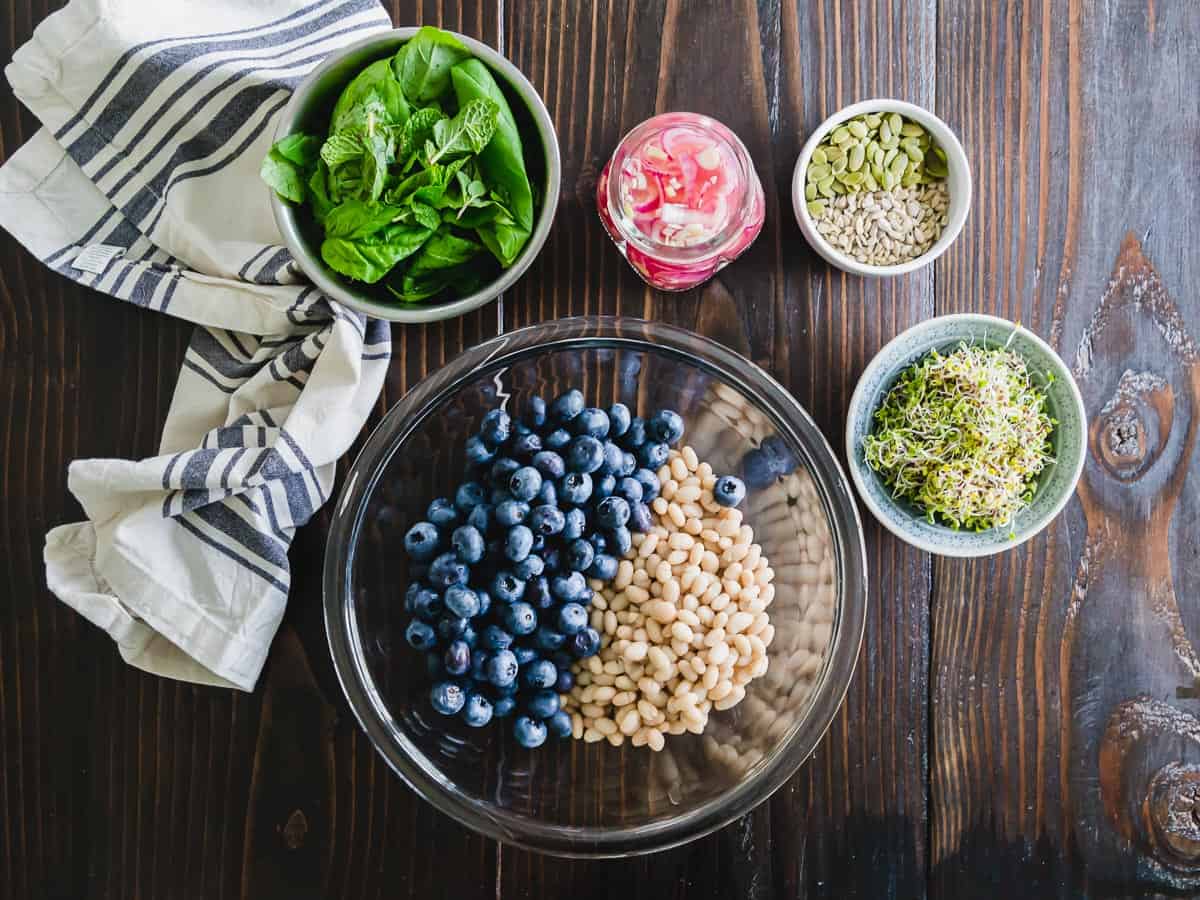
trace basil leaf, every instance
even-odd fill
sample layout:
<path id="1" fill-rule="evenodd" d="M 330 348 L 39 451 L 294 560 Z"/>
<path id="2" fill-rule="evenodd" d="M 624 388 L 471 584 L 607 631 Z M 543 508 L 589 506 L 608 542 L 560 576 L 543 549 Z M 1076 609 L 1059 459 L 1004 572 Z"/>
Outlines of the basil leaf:
<path id="1" fill-rule="evenodd" d="M 387 204 L 350 199 L 333 208 L 326 218 L 324 225 L 327 237 L 337 237 L 360 238 L 376 232 L 391 223 L 402 212 L 401 208 Z"/>
<path id="2" fill-rule="evenodd" d="M 447 231 L 439 231 L 424 244 L 418 254 L 413 258 L 409 273 L 414 277 L 425 271 L 452 268 L 466 262 L 485 250 L 479 243 L 458 237 Z"/>
<path id="3" fill-rule="evenodd" d="M 454 118 L 437 122 L 433 128 L 433 143 L 437 148 L 429 153 L 425 161 L 427 165 L 433 165 L 443 159 L 449 159 L 478 153 L 489 143 L 497 127 L 498 106 L 490 100 L 480 97 L 465 104 Z"/>
<path id="4" fill-rule="evenodd" d="M 500 263 L 505 268 L 511 266 L 531 236 L 529 231 L 514 223 L 506 223 L 498 219 L 479 228 L 476 232 L 480 240 Z"/>
<path id="5" fill-rule="evenodd" d="M 322 142 L 321 138 L 300 133 L 287 136 L 276 143 L 273 148 L 277 153 L 305 170 L 316 163 Z"/>
<path id="6" fill-rule="evenodd" d="M 331 118 L 330 131 L 336 133 L 350 128 L 366 126 L 370 115 L 380 125 L 402 125 L 409 117 L 409 107 L 399 83 L 394 75 L 389 58 L 371 64 L 357 75 L 343 91 L 334 107 Z"/>
<path id="7" fill-rule="evenodd" d="M 273 147 L 260 165 L 260 178 L 272 188 L 279 196 L 296 203 L 302 203 L 306 197 L 306 191 L 303 173 L 300 167 Z"/>
<path id="8" fill-rule="evenodd" d="M 326 238 L 321 247 L 322 259 L 335 271 L 350 278 L 369 283 L 376 283 L 400 261 L 418 250 L 433 232 L 421 226 L 394 224 L 361 238 Z"/>
<path id="9" fill-rule="evenodd" d="M 335 206 L 328 193 L 327 182 L 328 168 L 324 162 L 319 160 L 308 182 L 309 196 L 314 217 L 318 223 L 323 223 L 327 215 Z"/>
<path id="10" fill-rule="evenodd" d="M 453 88 L 460 106 L 482 97 L 491 100 L 498 108 L 497 125 L 492 139 L 479 153 L 476 160 L 484 180 L 490 188 L 504 195 L 517 224 L 531 233 L 534 226 L 533 197 L 524 159 L 522 145 L 515 119 L 504 95 L 488 68 L 478 59 L 470 59 L 456 65 L 451 72 Z"/>
<path id="11" fill-rule="evenodd" d="M 420 29 L 392 60 L 392 68 L 406 98 L 415 105 L 424 105 L 439 98 L 449 90 L 450 67 L 471 56 L 468 48 L 450 34 L 426 25 Z"/>
<path id="12" fill-rule="evenodd" d="M 362 176 L 362 195 L 372 200 L 379 200 L 385 187 L 387 175 L 389 142 L 384 134 L 376 133 L 369 136 L 365 143 Z"/>

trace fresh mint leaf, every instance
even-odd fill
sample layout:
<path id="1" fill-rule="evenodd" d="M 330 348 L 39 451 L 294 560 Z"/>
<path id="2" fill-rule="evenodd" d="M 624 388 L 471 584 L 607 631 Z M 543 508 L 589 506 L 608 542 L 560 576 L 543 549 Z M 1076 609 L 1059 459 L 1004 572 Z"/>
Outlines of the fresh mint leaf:
<path id="1" fill-rule="evenodd" d="M 497 126 L 498 108 L 491 100 L 480 98 L 465 104 L 453 119 L 439 121 L 433 128 L 433 151 L 427 148 L 426 165 L 433 165 L 444 159 L 452 159 L 479 153 L 491 139 Z"/>
<path id="2" fill-rule="evenodd" d="M 396 157 L 400 160 L 407 160 L 421 148 L 432 136 L 435 125 L 441 120 L 446 118 L 445 114 L 435 107 L 427 107 L 413 112 L 405 124 L 401 132 Z"/>
<path id="3" fill-rule="evenodd" d="M 351 161 L 358 160 L 364 155 L 365 149 L 362 137 L 356 132 L 346 131 L 329 136 L 320 149 L 320 157 L 331 170 L 343 164 Z"/>
<path id="4" fill-rule="evenodd" d="M 414 199 L 409 208 L 415 221 L 421 225 L 432 230 L 437 229 L 441 224 L 441 217 L 438 211 L 435 207 L 422 202 L 419 202 Z"/>

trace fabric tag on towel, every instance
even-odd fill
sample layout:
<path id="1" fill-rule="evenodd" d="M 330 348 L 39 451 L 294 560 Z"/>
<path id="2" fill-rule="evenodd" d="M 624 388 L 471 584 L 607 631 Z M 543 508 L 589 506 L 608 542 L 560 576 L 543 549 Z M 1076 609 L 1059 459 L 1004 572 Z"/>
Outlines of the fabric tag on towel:
<path id="1" fill-rule="evenodd" d="M 78 270 L 98 275 L 103 274 L 112 260 L 124 253 L 124 247 L 101 244 L 95 244 L 87 247 L 77 255 L 71 263 L 72 267 Z"/>

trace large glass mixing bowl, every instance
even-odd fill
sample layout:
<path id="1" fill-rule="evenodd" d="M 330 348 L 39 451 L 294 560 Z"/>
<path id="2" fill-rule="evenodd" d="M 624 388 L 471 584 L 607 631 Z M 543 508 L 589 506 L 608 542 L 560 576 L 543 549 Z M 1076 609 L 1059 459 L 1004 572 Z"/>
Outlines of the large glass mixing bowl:
<path id="1" fill-rule="evenodd" d="M 378 751 L 412 788 L 446 814 L 491 837 L 541 851 L 574 856 L 613 856 L 664 849 L 699 837 L 746 813 L 780 787 L 813 751 L 845 695 L 863 636 L 867 585 L 862 530 L 848 481 L 812 419 L 790 394 L 763 370 L 725 347 L 680 328 L 632 319 L 576 318 L 525 328 L 478 345 L 421 382 L 385 416 L 350 470 L 334 511 L 324 571 L 325 615 L 333 661 L 350 705 Z M 790 448 L 797 465 L 764 488 L 751 490 L 742 509 L 776 575 L 776 595 L 768 611 L 776 630 L 766 675 L 749 683 L 743 703 L 713 715 L 703 735 L 668 736 L 665 751 L 554 739 L 534 751 L 518 747 L 505 726 L 474 729 L 430 709 L 424 656 L 406 646 L 403 597 L 408 581 L 401 537 L 434 497 L 451 493 L 463 469 L 462 446 L 487 411 L 503 403 L 516 410 L 531 392 L 550 398 L 574 386 L 582 390 L 590 405 L 605 407 L 619 400 L 639 415 L 665 406 L 681 412 L 689 428 L 683 439 L 719 472 L 738 473 L 746 453 L 774 434 Z"/>

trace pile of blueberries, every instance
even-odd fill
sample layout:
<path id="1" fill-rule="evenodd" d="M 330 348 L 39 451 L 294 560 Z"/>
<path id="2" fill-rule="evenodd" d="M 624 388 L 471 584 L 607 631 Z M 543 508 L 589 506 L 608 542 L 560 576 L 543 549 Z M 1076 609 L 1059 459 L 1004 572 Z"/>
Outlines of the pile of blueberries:
<path id="1" fill-rule="evenodd" d="M 433 709 L 476 727 L 515 714 L 513 732 L 518 744 L 532 748 L 542 744 L 549 735 L 570 736 L 572 720 L 559 706 L 559 696 L 573 687 L 572 662 L 598 653 L 602 637 L 589 623 L 590 578 L 606 581 L 615 577 L 619 559 L 631 548 L 631 531 L 645 532 L 653 525 L 648 505 L 659 493 L 658 471 L 685 430 L 680 414 L 662 409 L 643 421 L 618 402 L 608 409 L 586 408 L 582 392 L 572 389 L 549 403 L 532 396 L 516 421 L 501 408 L 487 413 L 477 434 L 465 442 L 466 476 L 452 497 L 433 500 L 425 519 L 410 528 L 403 539 L 412 580 L 404 604 L 413 617 L 405 632 L 408 643 L 427 654 Z"/>

